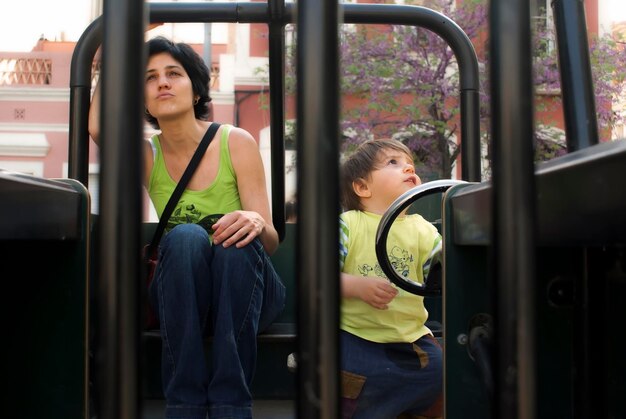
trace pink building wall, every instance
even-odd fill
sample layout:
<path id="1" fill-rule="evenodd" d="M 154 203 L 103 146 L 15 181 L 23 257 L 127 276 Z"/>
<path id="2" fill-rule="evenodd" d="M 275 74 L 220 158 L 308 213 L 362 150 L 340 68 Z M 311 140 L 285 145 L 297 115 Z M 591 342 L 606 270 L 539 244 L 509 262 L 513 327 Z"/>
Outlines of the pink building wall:
<path id="1" fill-rule="evenodd" d="M 37 83 L 28 83 L 24 80 L 9 80 L 9 76 L 0 81 L 0 133 L 5 135 L 28 133 L 43 134 L 49 145 L 49 149 L 46 155 L 41 157 L 7 155 L 2 153 L 2 148 L 0 143 L 0 168 L 3 162 L 42 162 L 44 167 L 43 176 L 47 178 L 66 177 L 68 156 L 69 120 L 69 87 L 71 58 L 75 44 L 68 42 L 59 42 L 41 41 L 35 47 L 33 51 L 28 53 L 0 52 L 0 69 L 5 69 L 17 60 L 46 60 L 50 62 L 48 77 L 39 72 Z M 214 113 L 216 120 L 233 123 L 233 106 L 214 104 Z M 90 163 L 98 164 L 98 154 L 97 147 L 90 141 Z M 217 56 L 224 48 L 219 48 L 214 51 Z M 202 46 L 195 46 L 197 50 L 201 50 Z"/>

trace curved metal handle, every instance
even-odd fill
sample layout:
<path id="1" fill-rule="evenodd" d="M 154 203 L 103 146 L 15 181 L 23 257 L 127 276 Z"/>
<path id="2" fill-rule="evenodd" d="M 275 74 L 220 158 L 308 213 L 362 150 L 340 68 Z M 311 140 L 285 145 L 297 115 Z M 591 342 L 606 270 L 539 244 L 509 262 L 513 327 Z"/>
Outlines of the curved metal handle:
<path id="1" fill-rule="evenodd" d="M 401 277 L 393 268 L 389 259 L 386 246 L 387 238 L 392 225 L 396 218 L 401 213 L 411 204 L 420 198 L 440 192 L 444 192 L 452 186 L 469 183 L 461 180 L 437 180 L 422 184 L 413 188 L 399 196 L 389 207 L 382 217 L 376 233 L 376 241 L 375 248 L 377 258 L 382 270 L 393 283 L 404 290 L 417 295 L 426 296 L 437 296 L 441 294 L 441 288 L 429 288 L 425 277 L 425 284 L 421 284 L 410 279 Z"/>

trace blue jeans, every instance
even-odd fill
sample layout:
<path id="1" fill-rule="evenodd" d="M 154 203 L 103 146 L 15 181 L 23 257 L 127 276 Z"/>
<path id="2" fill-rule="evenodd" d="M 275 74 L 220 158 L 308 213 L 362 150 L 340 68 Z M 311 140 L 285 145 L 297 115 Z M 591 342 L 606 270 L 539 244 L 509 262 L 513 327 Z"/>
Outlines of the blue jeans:
<path id="1" fill-rule="evenodd" d="M 212 245 L 208 233 L 197 224 L 182 224 L 173 228 L 163 239 L 159 248 L 159 263 L 149 290 L 150 300 L 158 314 L 162 338 L 162 381 L 166 404 L 166 418 L 175 418 L 211 418 L 251 418 L 252 400 L 249 388 L 255 370 L 257 353 L 256 336 L 280 314 L 285 304 L 285 289 L 258 239 L 241 249 Z M 206 335 L 212 335 L 211 356 L 207 365 L 203 342 Z"/>
<path id="2" fill-rule="evenodd" d="M 377 343 L 366 340 L 341 330 L 340 340 L 342 396 L 341 410 L 343 419 L 393 419 L 404 413 L 421 417 L 441 417 L 442 386 L 443 380 L 441 347 L 432 336 L 427 335 L 412 343 Z"/>

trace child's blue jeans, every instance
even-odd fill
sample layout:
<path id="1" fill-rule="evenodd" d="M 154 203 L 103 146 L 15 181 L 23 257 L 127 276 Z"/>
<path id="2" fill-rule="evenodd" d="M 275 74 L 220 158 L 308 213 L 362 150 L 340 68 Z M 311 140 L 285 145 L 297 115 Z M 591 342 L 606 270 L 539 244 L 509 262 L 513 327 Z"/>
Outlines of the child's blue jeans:
<path id="1" fill-rule="evenodd" d="M 243 248 L 217 246 L 212 245 L 208 234 L 202 227 L 195 224 L 182 224 L 173 228 L 161 241 L 157 270 L 149 291 L 151 302 L 158 312 L 162 339 L 162 378 L 167 418 L 206 418 L 208 412 L 210 418 L 251 418 L 252 402 L 249 387 L 255 371 L 257 351 L 256 336 L 279 315 L 285 305 L 285 289 L 258 239 Z M 210 365 L 207 365 L 203 342 L 207 334 L 212 335 Z"/>
<path id="2" fill-rule="evenodd" d="M 357 419 L 393 419 L 404 413 L 425 417 L 438 417 L 442 416 L 440 407 L 443 377 L 442 368 L 442 353 L 440 345 L 431 335 L 427 335 L 412 343 L 376 343 L 361 338 L 342 330 L 340 334 L 341 356 L 342 404 L 342 419 L 352 418 Z"/>

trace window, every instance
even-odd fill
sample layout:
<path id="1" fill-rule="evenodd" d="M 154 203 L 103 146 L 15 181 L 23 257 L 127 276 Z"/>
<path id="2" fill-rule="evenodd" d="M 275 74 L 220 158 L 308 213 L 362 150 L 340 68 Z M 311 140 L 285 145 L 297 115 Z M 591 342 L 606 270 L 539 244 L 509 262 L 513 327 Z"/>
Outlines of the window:
<path id="1" fill-rule="evenodd" d="M 531 17 L 533 24 L 533 28 L 542 40 L 541 45 L 544 50 L 543 52 L 550 53 L 554 52 L 556 44 L 555 41 L 554 27 L 553 14 L 550 0 L 533 0 L 531 3 Z"/>

